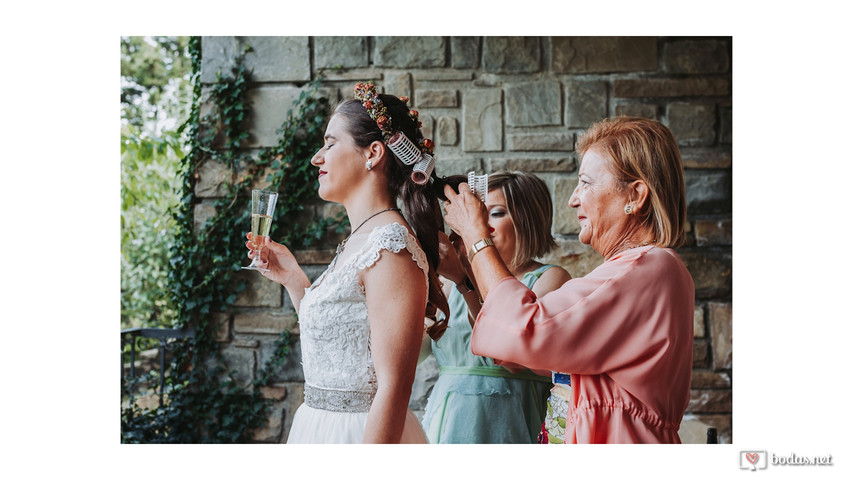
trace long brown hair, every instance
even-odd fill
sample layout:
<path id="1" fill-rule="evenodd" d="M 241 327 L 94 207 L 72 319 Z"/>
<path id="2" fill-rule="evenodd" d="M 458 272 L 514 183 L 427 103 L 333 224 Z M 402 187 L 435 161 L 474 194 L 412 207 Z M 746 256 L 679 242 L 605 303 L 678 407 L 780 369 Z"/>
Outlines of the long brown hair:
<path id="1" fill-rule="evenodd" d="M 436 191 L 431 181 L 424 185 L 419 185 L 411 179 L 412 166 L 408 166 L 398 159 L 390 150 L 386 148 L 386 161 L 382 161 L 388 178 L 388 190 L 393 198 L 402 200 L 404 208 L 404 217 L 412 228 L 426 256 L 429 265 L 428 278 L 428 299 L 425 316 L 436 321 L 426 332 L 435 340 L 440 338 L 446 328 L 449 309 L 447 299 L 441 289 L 436 271 L 439 264 L 439 241 L 438 232 L 443 229 L 443 220 Z M 365 148 L 375 141 L 383 142 L 383 135 L 377 124 L 369 115 L 359 100 L 346 100 L 337 105 L 334 112 L 346 118 L 346 128 L 357 146 Z M 423 137 L 418 126 L 409 115 L 409 110 L 405 103 L 393 95 L 379 94 L 395 130 L 403 132 L 416 146 Z M 437 318 L 435 313 L 439 310 L 445 314 L 443 318 Z M 432 177 L 436 179 L 434 171 Z"/>

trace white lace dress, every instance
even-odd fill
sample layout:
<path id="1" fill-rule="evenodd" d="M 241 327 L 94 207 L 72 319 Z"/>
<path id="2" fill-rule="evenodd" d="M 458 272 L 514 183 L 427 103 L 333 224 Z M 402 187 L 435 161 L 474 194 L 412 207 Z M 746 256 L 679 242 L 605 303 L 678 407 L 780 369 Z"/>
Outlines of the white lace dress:
<path id="1" fill-rule="evenodd" d="M 296 411 L 287 443 L 362 443 L 369 409 L 377 389 L 377 381 L 370 346 L 370 330 L 365 293 L 358 280 L 358 272 L 370 267 L 380 260 L 383 249 L 397 254 L 405 248 L 427 277 L 428 266 L 425 254 L 407 228 L 395 222 L 374 229 L 361 249 L 336 268 L 337 256 L 327 269 L 306 291 L 301 303 L 299 313 L 300 337 L 305 384 L 304 402 Z M 401 442 L 406 443 L 427 443 L 427 439 L 415 415 L 408 410 Z"/>

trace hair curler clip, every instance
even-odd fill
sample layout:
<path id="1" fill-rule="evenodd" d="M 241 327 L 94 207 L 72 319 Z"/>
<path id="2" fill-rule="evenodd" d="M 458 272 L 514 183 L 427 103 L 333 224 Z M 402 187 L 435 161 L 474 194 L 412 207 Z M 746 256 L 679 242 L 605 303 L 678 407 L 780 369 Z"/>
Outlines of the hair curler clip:
<path id="1" fill-rule="evenodd" d="M 411 165 L 421 161 L 423 155 L 420 149 L 404 134 L 398 131 L 387 140 L 387 145 L 394 155 L 407 165 Z"/>
<path id="2" fill-rule="evenodd" d="M 412 176 L 412 180 L 419 185 L 425 185 L 429 180 L 435 167 L 435 160 L 433 156 L 429 154 L 424 154 L 422 159 L 413 167 Z"/>
<path id="3" fill-rule="evenodd" d="M 483 203 L 487 203 L 488 191 L 488 174 L 476 175 L 474 171 L 468 172 L 468 185 L 473 194 L 479 197 Z"/>

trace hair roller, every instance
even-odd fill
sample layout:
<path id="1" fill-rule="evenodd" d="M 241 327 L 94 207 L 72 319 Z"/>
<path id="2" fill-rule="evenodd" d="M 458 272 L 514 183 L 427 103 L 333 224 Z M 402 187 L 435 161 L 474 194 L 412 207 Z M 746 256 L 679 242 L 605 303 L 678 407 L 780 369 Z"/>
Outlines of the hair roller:
<path id="1" fill-rule="evenodd" d="M 421 161 L 423 156 L 421 150 L 404 134 L 400 131 L 397 131 L 387 142 L 387 146 L 397 158 L 407 165 L 411 165 Z"/>
<path id="2" fill-rule="evenodd" d="M 435 167 L 435 160 L 433 156 L 429 154 L 424 154 L 422 159 L 413 167 L 412 175 L 411 177 L 414 182 L 419 185 L 425 185 L 429 180 Z"/>

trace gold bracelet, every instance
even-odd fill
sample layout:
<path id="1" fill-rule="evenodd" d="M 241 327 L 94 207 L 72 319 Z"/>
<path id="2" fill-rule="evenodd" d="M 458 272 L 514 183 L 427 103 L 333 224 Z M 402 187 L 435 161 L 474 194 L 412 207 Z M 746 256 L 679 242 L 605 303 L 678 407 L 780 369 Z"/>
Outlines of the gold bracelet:
<path id="1" fill-rule="evenodd" d="M 488 246 L 494 246 L 494 242 L 489 238 L 484 238 L 474 243 L 471 249 L 469 256 L 469 260 L 470 262 L 477 253 Z"/>

